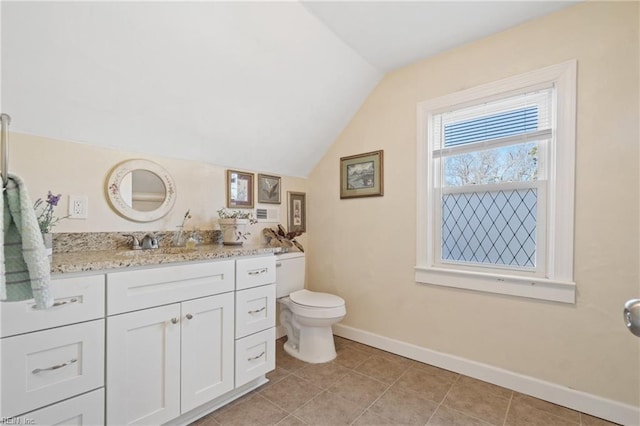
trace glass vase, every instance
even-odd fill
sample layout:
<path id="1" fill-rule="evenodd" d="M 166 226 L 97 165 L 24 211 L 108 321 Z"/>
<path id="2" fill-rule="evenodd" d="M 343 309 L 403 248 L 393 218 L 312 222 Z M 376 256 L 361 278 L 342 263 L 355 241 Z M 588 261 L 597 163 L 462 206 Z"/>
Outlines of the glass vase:
<path id="1" fill-rule="evenodd" d="M 43 233 L 42 235 L 44 244 L 48 258 L 49 258 L 50 261 L 52 259 L 53 249 L 52 233 Z"/>

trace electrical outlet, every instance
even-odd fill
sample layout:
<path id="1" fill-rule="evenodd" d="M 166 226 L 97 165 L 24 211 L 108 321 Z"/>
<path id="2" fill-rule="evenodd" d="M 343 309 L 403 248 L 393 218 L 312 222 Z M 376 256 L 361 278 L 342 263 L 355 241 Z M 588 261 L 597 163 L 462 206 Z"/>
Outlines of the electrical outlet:
<path id="1" fill-rule="evenodd" d="M 68 212 L 69 218 L 76 219 L 88 219 L 88 197 L 80 195 L 69 195 Z"/>

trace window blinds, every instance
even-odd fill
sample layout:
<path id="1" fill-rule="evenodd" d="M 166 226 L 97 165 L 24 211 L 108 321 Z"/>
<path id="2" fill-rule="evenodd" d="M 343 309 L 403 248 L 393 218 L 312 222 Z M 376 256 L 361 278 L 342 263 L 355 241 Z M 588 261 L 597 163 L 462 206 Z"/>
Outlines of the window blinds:
<path id="1" fill-rule="evenodd" d="M 437 114 L 432 117 L 432 127 L 435 157 L 504 146 L 535 140 L 548 139 L 552 133 L 552 104 L 553 87 L 543 89 L 495 101 L 466 107 Z"/>

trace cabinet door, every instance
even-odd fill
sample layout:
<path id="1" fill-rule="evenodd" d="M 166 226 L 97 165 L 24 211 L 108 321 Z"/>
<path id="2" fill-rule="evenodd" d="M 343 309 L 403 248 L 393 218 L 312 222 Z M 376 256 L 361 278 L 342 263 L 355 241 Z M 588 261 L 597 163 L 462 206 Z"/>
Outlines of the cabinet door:
<path id="1" fill-rule="evenodd" d="M 189 301 L 182 303 L 182 371 L 181 396 L 182 412 L 184 413 L 233 389 L 234 385 L 234 295 L 233 292 Z"/>
<path id="2" fill-rule="evenodd" d="M 114 425 L 143 424 L 162 424 L 180 415 L 180 303 L 114 316 L 107 318 L 107 424 Z"/>

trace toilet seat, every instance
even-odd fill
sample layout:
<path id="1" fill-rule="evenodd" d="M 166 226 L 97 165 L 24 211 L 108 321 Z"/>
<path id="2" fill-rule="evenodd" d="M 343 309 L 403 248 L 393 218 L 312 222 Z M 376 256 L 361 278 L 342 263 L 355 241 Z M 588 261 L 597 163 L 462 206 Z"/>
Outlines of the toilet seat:
<path id="1" fill-rule="evenodd" d="M 289 297 L 291 301 L 300 306 L 315 308 L 337 308 L 345 305 L 345 301 L 341 297 L 331 294 L 319 292 L 314 292 L 304 289 L 290 293 Z"/>
<path id="2" fill-rule="evenodd" d="M 290 294 L 289 296 L 277 300 L 285 305 L 293 313 L 301 317 L 312 319 L 326 319 L 344 317 L 346 310 L 344 300 L 338 296 L 325 293 L 313 292 L 306 290 L 300 290 Z M 298 304 L 297 300 L 303 302 Z M 316 306 L 321 304 L 326 306 Z"/>

